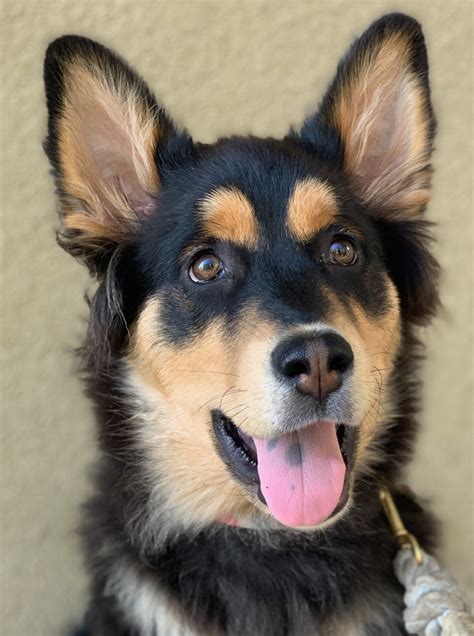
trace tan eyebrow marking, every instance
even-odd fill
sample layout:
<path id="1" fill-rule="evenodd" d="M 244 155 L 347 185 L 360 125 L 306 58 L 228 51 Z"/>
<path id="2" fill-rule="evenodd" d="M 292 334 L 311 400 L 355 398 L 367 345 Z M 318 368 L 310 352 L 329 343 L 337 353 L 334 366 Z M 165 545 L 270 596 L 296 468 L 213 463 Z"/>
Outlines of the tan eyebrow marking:
<path id="1" fill-rule="evenodd" d="M 287 226 L 290 233 L 294 238 L 302 242 L 310 240 L 315 234 L 335 221 L 338 209 L 336 197 L 332 188 L 326 183 L 317 180 L 312 177 L 296 183 L 289 201 L 287 217 Z"/>
<path id="2" fill-rule="evenodd" d="M 252 249 L 257 247 L 259 235 L 257 222 L 252 205 L 246 196 L 236 188 L 219 188 L 204 198 L 200 205 L 203 231 L 213 238 L 232 242 L 238 245 Z"/>

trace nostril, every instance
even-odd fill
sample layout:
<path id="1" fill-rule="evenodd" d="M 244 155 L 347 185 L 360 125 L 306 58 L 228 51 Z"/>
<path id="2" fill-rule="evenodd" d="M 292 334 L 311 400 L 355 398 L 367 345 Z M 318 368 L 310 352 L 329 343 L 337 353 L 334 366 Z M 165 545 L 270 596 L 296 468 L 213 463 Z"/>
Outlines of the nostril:
<path id="1" fill-rule="evenodd" d="M 352 362 L 352 357 L 344 354 L 337 354 L 329 358 L 328 363 L 328 371 L 334 371 L 338 373 L 342 373 L 346 371 Z"/>
<path id="2" fill-rule="evenodd" d="M 335 372 L 341 375 L 350 368 L 354 360 L 354 356 L 353 351 L 349 343 L 343 338 L 335 333 L 331 332 L 322 335 L 321 338 L 328 352 L 327 363 L 328 372 Z"/>
<path id="3" fill-rule="evenodd" d="M 310 363 L 305 352 L 305 348 L 306 342 L 304 337 L 292 337 L 280 343 L 274 350 L 271 357 L 273 369 L 278 377 L 293 380 L 303 374 L 310 373 Z"/>
<path id="4" fill-rule="evenodd" d="M 283 373 L 288 377 L 293 378 L 298 377 L 304 374 L 310 374 L 310 365 L 308 360 L 303 360 L 291 360 L 286 362 L 283 367 Z"/>

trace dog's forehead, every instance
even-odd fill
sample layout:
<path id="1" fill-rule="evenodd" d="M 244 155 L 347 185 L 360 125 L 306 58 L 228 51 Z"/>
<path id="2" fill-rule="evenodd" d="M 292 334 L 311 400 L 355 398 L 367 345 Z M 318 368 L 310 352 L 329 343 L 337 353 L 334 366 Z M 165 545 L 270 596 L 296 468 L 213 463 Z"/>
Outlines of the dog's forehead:
<path id="1" fill-rule="evenodd" d="M 198 185 L 192 207 L 199 225 L 200 233 L 214 239 L 228 241 L 254 250 L 262 238 L 274 238 L 276 234 L 284 234 L 303 243 L 334 221 L 339 209 L 336 182 L 333 170 L 289 141 L 250 139 L 229 139 L 208 150 L 195 171 L 194 181 Z"/>
<path id="2" fill-rule="evenodd" d="M 328 183 L 315 177 L 296 180 L 290 193 L 279 202 L 279 214 L 275 214 L 263 195 L 253 202 L 242 190 L 235 186 L 221 186 L 213 190 L 199 202 L 199 221 L 204 234 L 211 239 L 227 241 L 249 249 L 257 249 L 265 234 L 275 234 L 276 229 L 280 234 L 282 229 L 295 240 L 302 242 L 310 240 L 321 230 L 328 226 L 336 220 L 338 207 L 335 191 Z"/>

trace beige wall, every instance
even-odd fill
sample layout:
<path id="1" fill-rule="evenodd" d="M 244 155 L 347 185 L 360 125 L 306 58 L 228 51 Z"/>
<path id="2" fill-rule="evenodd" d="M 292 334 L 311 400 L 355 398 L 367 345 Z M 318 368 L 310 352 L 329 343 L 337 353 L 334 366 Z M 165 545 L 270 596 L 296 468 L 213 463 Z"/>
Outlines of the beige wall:
<path id="1" fill-rule="evenodd" d="M 85 271 L 55 245 L 54 189 L 41 148 L 46 119 L 41 80 L 42 59 L 47 42 L 63 33 L 79 33 L 95 38 L 118 50 L 141 71 L 177 120 L 186 124 L 195 137 L 205 141 L 230 132 L 282 135 L 290 124 L 297 124 L 313 108 L 347 44 L 372 20 L 388 10 L 405 10 L 421 20 L 426 34 L 432 70 L 433 101 L 440 122 L 435 157 L 434 199 L 429 214 L 439 225 L 439 254 L 445 269 L 442 288 L 445 312 L 427 334 L 429 357 L 426 367 L 425 410 L 417 457 L 406 481 L 428 500 L 444 524 L 443 560 L 469 591 L 473 593 L 472 444 L 472 347 L 470 303 L 472 284 L 472 216 L 470 110 L 472 95 L 472 3 L 436 0 L 427 2 L 323 0 L 286 2 L 216 0 L 212 2 L 118 2 L 94 1 L 2 0 L 2 46 L 4 65 L 2 72 L 2 228 L 3 247 L 2 294 L 5 302 L 2 427 L 2 546 L 1 561 L 2 605 L 1 632 L 7 636 L 52 636 L 63 622 L 78 616 L 82 610 L 85 581 L 74 533 L 79 504 L 87 490 L 86 469 L 94 455 L 94 437 L 91 413 L 73 373 L 72 348 L 79 342 L 86 312 L 82 298 L 89 285 Z"/>

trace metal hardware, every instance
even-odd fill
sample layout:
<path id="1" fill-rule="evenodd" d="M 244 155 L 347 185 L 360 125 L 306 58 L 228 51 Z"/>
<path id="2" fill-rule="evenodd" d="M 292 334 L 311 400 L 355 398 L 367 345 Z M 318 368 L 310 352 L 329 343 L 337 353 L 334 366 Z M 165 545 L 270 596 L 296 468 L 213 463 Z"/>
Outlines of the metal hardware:
<path id="1" fill-rule="evenodd" d="M 423 558 L 421 548 L 415 536 L 409 532 L 404 525 L 394 501 L 388 488 L 384 487 L 380 487 L 379 492 L 379 498 L 393 533 L 401 548 L 411 549 L 415 560 L 418 565 L 422 564 Z"/>

